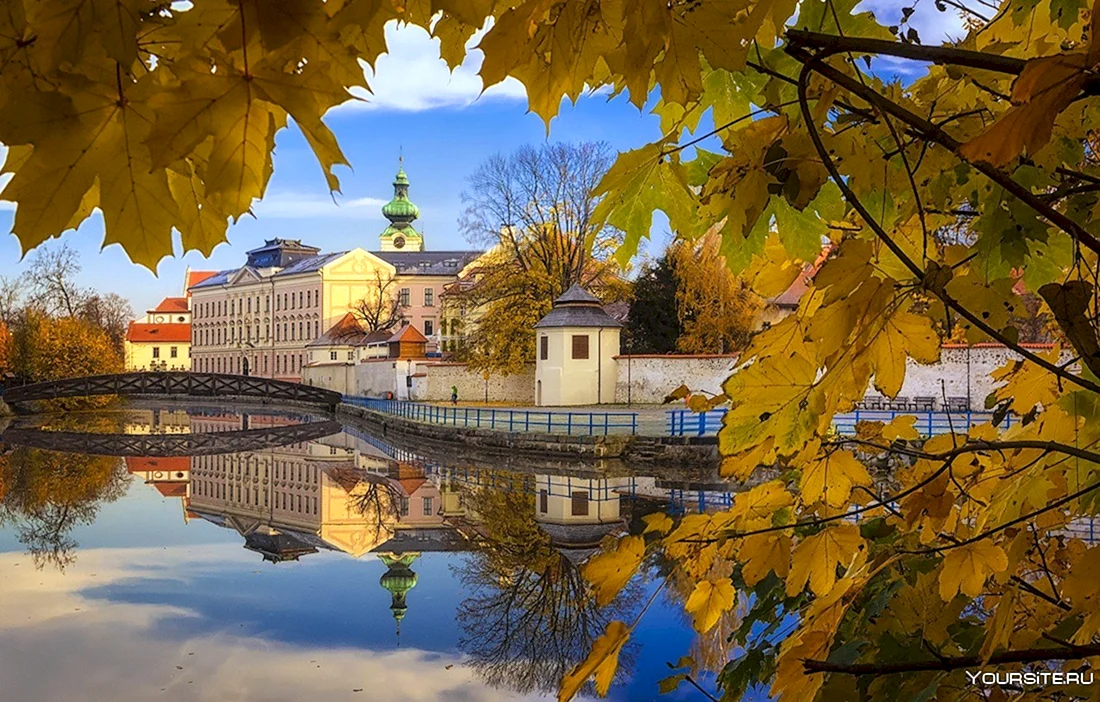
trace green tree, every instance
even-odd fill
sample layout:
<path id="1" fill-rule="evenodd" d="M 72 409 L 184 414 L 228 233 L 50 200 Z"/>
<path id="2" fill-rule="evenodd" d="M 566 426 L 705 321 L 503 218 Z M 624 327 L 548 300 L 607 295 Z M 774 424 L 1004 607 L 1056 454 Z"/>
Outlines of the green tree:
<path id="1" fill-rule="evenodd" d="M 677 342 L 683 330 L 677 309 L 668 302 L 676 299 L 679 282 L 667 253 L 652 261 L 647 263 L 633 283 L 629 313 L 623 334 L 623 346 L 628 353 L 655 354 L 669 354 L 677 351 Z"/>

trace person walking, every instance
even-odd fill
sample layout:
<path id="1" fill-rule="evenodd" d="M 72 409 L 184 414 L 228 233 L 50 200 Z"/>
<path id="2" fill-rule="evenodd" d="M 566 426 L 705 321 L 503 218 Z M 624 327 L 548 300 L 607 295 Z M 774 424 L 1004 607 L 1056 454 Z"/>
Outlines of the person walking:
<path id="1" fill-rule="evenodd" d="M 458 393 L 457 386 L 452 386 L 451 391 L 451 399 L 452 405 L 457 405 L 458 397 Z"/>

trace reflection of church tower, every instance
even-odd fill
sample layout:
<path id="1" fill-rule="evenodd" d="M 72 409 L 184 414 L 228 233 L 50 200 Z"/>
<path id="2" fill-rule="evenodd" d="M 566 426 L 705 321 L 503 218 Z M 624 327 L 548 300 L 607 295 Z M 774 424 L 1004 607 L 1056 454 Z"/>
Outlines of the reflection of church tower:
<path id="1" fill-rule="evenodd" d="M 400 636 L 400 623 L 407 611 L 406 595 L 417 584 L 418 578 L 416 573 L 411 570 L 412 563 L 420 556 L 420 552 L 407 552 L 402 554 L 388 553 L 379 553 L 379 559 L 389 568 L 380 578 L 380 585 L 392 594 L 392 600 L 390 609 L 397 624 L 397 635 Z"/>
<path id="2" fill-rule="evenodd" d="M 391 222 L 381 235 L 381 248 L 382 252 L 407 251 L 418 252 L 423 250 L 423 238 L 411 224 L 419 217 L 419 208 L 410 201 L 408 195 L 409 179 L 400 165 L 394 181 L 394 197 L 382 209 L 382 213 Z"/>

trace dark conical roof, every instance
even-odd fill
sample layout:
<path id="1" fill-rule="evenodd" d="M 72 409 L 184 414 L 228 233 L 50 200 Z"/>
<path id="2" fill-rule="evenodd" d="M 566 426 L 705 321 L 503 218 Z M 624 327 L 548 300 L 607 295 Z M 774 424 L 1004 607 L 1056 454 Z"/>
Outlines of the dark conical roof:
<path id="1" fill-rule="evenodd" d="M 602 308 L 600 300 L 579 285 L 574 285 L 557 298 L 551 311 L 536 324 L 535 328 L 567 327 L 590 328 L 616 328 L 624 326 L 611 316 Z"/>
<path id="2" fill-rule="evenodd" d="M 575 284 L 555 300 L 555 305 L 574 303 L 600 304 L 600 300 L 578 284 Z"/>

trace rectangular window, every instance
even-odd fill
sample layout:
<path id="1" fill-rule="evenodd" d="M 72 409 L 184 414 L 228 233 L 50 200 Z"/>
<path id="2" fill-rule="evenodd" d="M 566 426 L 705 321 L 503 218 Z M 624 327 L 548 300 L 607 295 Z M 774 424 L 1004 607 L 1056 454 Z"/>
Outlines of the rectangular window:
<path id="1" fill-rule="evenodd" d="M 543 489 L 540 492 L 539 496 L 540 512 L 544 514 L 548 512 L 548 495 L 547 490 Z"/>
<path id="2" fill-rule="evenodd" d="M 425 336 L 432 336 L 434 332 L 434 322 L 431 320 L 424 320 L 424 332 Z"/>
<path id="3" fill-rule="evenodd" d="M 572 491 L 571 508 L 571 514 L 574 516 L 587 516 L 589 513 L 589 503 L 588 505 L 589 496 L 587 491 Z"/>
<path id="4" fill-rule="evenodd" d="M 411 305 L 410 304 L 411 292 L 409 288 L 401 288 L 399 292 L 399 305 L 403 307 L 407 307 Z"/>
<path id="5" fill-rule="evenodd" d="M 401 516 L 408 516 L 409 512 L 409 502 L 408 498 L 401 497 L 399 507 Z"/>
<path id="6" fill-rule="evenodd" d="M 170 347 L 170 358 L 174 358 L 173 359 L 178 357 L 178 347 L 174 346 Z"/>
<path id="7" fill-rule="evenodd" d="M 540 337 L 540 345 L 539 356 L 540 360 L 548 360 L 548 337 L 544 335 Z"/>
<path id="8" fill-rule="evenodd" d="M 424 291 L 424 304 L 426 307 L 430 307 L 434 306 L 434 288 L 426 288 Z"/>
<path id="9" fill-rule="evenodd" d="M 433 506 L 434 499 L 431 497 L 423 497 L 423 512 L 424 516 L 430 516 L 434 513 Z"/>
<path id="10" fill-rule="evenodd" d="M 337 360 L 337 352 L 335 351 L 330 351 L 330 360 L 334 361 Z"/>
<path id="11" fill-rule="evenodd" d="M 304 293 L 303 291 L 299 291 L 298 296 L 298 306 L 300 307 L 304 307 Z"/>
<path id="12" fill-rule="evenodd" d="M 347 357 L 349 361 L 354 359 L 354 350 L 349 350 L 347 353 Z"/>
<path id="13" fill-rule="evenodd" d="M 588 335 L 572 335 L 572 359 L 579 360 L 584 360 L 589 358 L 589 339 Z"/>
<path id="14" fill-rule="evenodd" d="M 152 352 L 152 358 L 157 359 L 161 358 L 160 357 L 160 351 L 159 347 L 153 347 Z"/>

